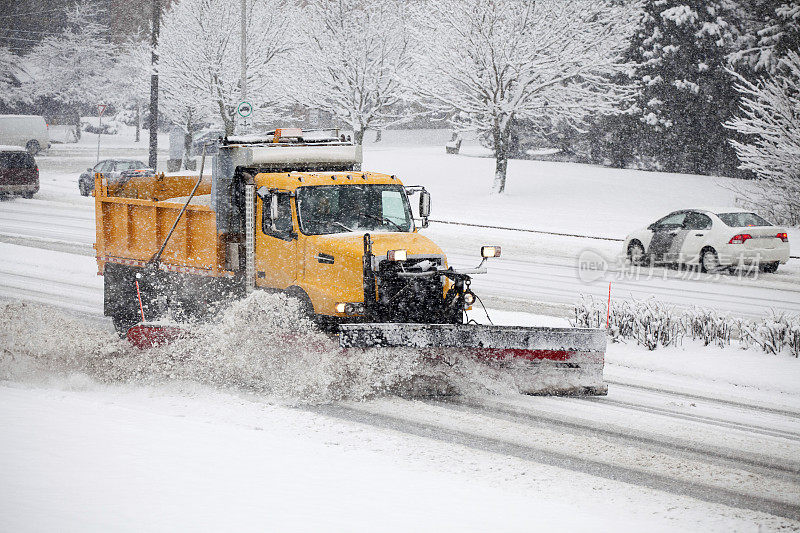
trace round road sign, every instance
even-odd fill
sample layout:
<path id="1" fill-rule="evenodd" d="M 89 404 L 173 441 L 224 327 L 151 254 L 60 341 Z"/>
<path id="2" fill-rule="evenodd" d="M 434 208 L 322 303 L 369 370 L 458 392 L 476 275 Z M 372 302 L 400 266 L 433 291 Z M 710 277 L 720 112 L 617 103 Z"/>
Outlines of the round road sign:
<path id="1" fill-rule="evenodd" d="M 244 101 L 239 104 L 237 108 L 237 112 L 240 116 L 244 118 L 250 116 L 252 113 L 252 105 L 248 102 Z"/>

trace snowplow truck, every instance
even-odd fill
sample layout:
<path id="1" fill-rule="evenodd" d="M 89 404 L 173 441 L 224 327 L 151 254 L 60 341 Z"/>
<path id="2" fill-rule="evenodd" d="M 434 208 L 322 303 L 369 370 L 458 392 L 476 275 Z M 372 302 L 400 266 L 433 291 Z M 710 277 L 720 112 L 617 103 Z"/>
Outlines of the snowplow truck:
<path id="1" fill-rule="evenodd" d="M 121 335 L 144 345 L 169 328 L 162 327 L 165 315 L 178 322 L 205 318 L 226 303 L 256 290 L 282 291 L 298 299 L 302 308 L 346 350 L 401 347 L 418 349 L 434 358 L 458 353 L 498 367 L 514 367 L 520 378 L 514 378 L 522 392 L 606 394 L 602 368 L 607 338 L 602 330 L 573 328 L 506 327 L 466 323 L 466 313 L 477 299 L 470 287 L 472 276 L 486 272 L 486 260 L 500 255 L 499 247 L 483 246 L 480 265 L 470 269 L 453 269 L 440 247 L 419 232 L 427 226 L 432 196 L 421 186 L 405 186 L 396 175 L 361 170 L 362 149 L 335 131 L 277 130 L 259 137 L 230 137 L 218 140 L 210 177 L 204 175 L 202 162 L 200 175 L 175 176 L 160 174 L 112 180 L 95 175 L 96 249 L 99 274 L 104 275 L 104 309 Z M 416 215 L 409 199 L 418 196 Z"/>

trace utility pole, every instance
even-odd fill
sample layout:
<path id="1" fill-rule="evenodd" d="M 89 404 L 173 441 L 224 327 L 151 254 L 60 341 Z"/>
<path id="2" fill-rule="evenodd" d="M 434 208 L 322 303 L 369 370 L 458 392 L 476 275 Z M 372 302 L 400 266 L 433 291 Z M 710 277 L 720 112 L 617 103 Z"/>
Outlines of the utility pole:
<path id="1" fill-rule="evenodd" d="M 246 6 L 247 0 L 241 0 L 240 4 L 241 12 L 241 23 L 240 28 L 241 36 L 240 40 L 241 46 L 240 55 L 241 53 L 241 78 L 240 82 L 241 90 L 241 101 L 243 102 L 247 101 L 247 48 L 246 33 L 247 29 Z M 245 133 L 246 129 L 244 125 L 247 119 L 240 116 L 242 123 L 241 133 Z"/>
<path id="2" fill-rule="evenodd" d="M 157 169 L 158 129 L 158 55 L 156 49 L 158 42 L 160 23 L 160 0 L 152 0 L 152 33 L 151 44 L 152 48 L 151 61 L 152 66 L 150 100 L 150 106 L 149 129 L 150 136 L 149 143 L 149 157 L 148 166 L 153 169 Z"/>

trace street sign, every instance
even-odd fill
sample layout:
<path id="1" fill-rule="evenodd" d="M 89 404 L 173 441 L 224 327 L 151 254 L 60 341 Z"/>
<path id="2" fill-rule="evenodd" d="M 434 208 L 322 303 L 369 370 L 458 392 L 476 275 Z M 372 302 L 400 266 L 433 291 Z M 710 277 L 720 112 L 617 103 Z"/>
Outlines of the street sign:
<path id="1" fill-rule="evenodd" d="M 237 112 L 240 116 L 244 118 L 249 117 L 252 113 L 252 105 L 248 102 L 244 101 L 239 104 L 237 108 Z"/>
<path id="2" fill-rule="evenodd" d="M 98 111 L 98 116 L 102 116 L 107 107 L 107 104 L 99 104 L 97 105 Z"/>

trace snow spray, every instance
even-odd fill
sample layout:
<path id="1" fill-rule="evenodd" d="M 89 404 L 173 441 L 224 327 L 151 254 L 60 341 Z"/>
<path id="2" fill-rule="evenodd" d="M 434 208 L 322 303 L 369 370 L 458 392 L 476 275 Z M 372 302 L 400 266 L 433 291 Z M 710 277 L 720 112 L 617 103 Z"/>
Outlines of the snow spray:
<path id="1" fill-rule="evenodd" d="M 303 315 L 297 300 L 283 295 L 256 291 L 245 299 L 234 302 L 212 321 L 185 325 L 188 334 L 166 345 L 141 350 L 118 338 L 109 325 L 100 324 L 45 305 L 25 302 L 0 303 L 0 379 L 45 382 L 80 374 L 97 382 L 160 385 L 172 382 L 194 382 L 226 390 L 256 393 L 268 400 L 291 405 L 326 403 L 339 400 L 358 400 L 387 395 L 509 393 L 516 392 L 512 377 L 468 359 L 455 356 L 432 361 L 412 348 L 376 348 L 342 351 L 334 337 L 320 331 L 312 321 Z"/>

